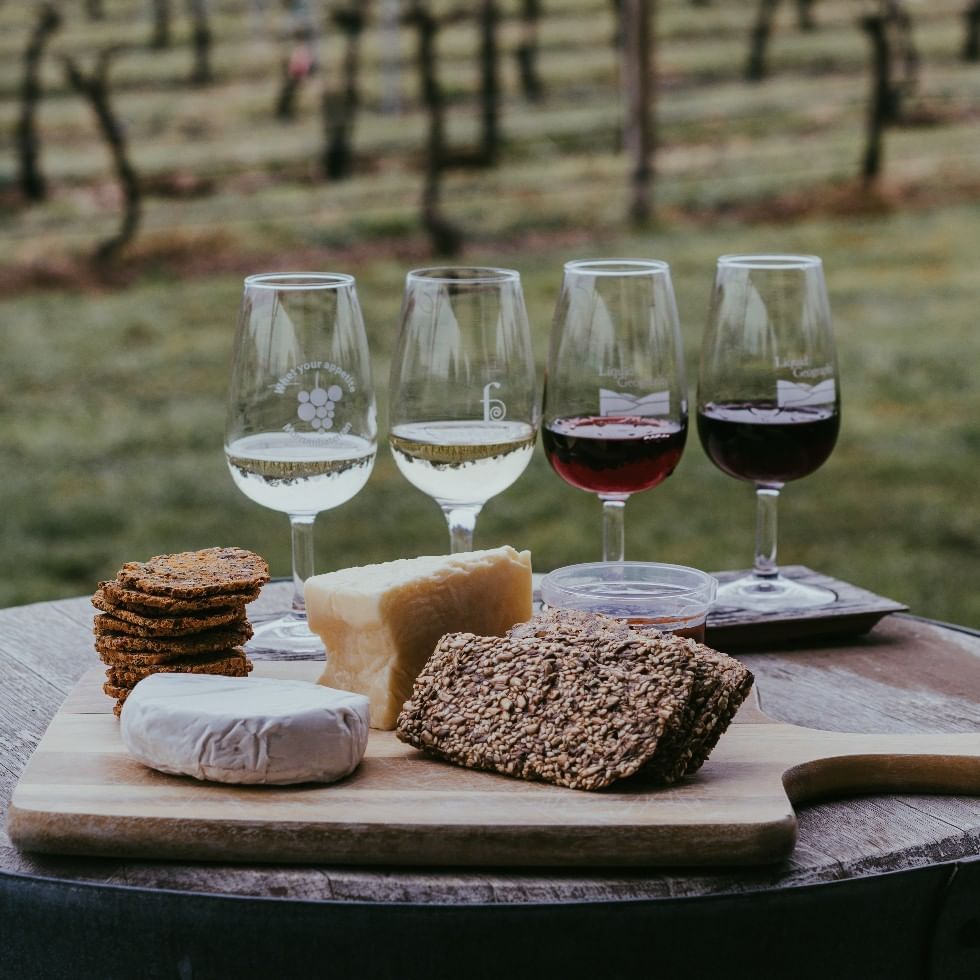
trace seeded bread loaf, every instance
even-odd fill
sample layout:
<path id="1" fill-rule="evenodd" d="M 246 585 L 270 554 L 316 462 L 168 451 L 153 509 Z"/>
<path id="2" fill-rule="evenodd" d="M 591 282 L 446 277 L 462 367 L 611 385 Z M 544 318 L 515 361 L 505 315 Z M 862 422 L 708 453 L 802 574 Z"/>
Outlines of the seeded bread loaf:
<path id="1" fill-rule="evenodd" d="M 552 612 L 512 628 L 504 639 L 453 633 L 443 638 L 416 680 L 411 699 L 405 704 L 397 723 L 398 738 L 431 754 L 466 766 L 593 791 L 640 772 L 658 782 L 669 783 L 700 767 L 748 692 L 753 678 L 744 666 L 693 641 L 666 634 L 637 633 L 619 621 L 583 613 Z"/>

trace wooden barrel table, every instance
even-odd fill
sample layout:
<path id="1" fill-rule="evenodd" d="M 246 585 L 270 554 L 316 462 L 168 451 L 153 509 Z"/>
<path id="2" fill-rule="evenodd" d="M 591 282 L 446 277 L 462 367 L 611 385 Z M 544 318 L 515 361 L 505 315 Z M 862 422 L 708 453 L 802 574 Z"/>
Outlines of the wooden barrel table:
<path id="1" fill-rule="evenodd" d="M 452 869 L 196 863 L 44 855 L 20 852 L 0 828 L 0 973 L 1 977 L 286 977 L 362 975 L 369 978 L 442 977 L 873 977 L 977 980 L 980 969 L 980 797 L 889 795 L 812 802 L 799 809 L 799 840 L 791 856 L 778 864 L 740 869 Z M 763 709 L 775 718 L 809 727 L 852 732 L 976 732 L 980 727 L 980 633 L 909 616 L 894 614 L 865 636 L 739 655 L 754 671 Z M 14 786 L 49 722 L 80 676 L 98 662 L 92 645 L 90 601 L 79 598 L 0 610 L 0 809 L 5 815 Z M 259 601 L 267 606 L 285 601 L 289 586 L 274 582 Z"/>

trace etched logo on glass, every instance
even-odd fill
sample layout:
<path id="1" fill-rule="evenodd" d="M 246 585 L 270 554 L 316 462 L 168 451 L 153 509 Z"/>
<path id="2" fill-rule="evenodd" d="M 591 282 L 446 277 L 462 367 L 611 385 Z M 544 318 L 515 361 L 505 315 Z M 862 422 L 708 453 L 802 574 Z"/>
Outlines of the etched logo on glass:
<path id="1" fill-rule="evenodd" d="M 635 395 L 631 393 L 617 391 L 599 387 L 599 414 L 603 417 L 619 416 L 634 417 L 649 417 L 670 415 L 670 391 L 656 392 L 645 395 Z"/>
<path id="2" fill-rule="evenodd" d="M 500 421 L 506 418 L 507 411 L 506 406 L 503 400 L 490 397 L 490 391 L 502 387 L 501 382 L 490 382 L 483 387 L 483 396 L 482 400 L 484 417 L 484 422 Z"/>
<path id="3" fill-rule="evenodd" d="M 282 426 L 282 430 L 302 442 L 306 437 L 315 438 L 320 443 L 324 438 L 347 434 L 353 428 L 350 422 L 341 422 L 341 406 L 346 396 L 354 394 L 358 389 L 353 375 L 331 361 L 309 361 L 297 366 L 278 379 L 272 387 L 275 393 L 293 398 L 293 419 Z"/>
<path id="4" fill-rule="evenodd" d="M 783 380 L 777 380 L 777 405 L 781 408 L 790 408 L 834 404 L 836 400 L 836 387 L 834 378 L 830 378 L 812 385 L 804 382 L 794 382 Z"/>
<path id="5" fill-rule="evenodd" d="M 308 423 L 313 429 L 325 431 L 333 428 L 337 404 L 341 401 L 343 394 L 342 388 L 336 384 L 331 385 L 326 389 L 320 386 L 320 374 L 316 372 L 314 382 L 314 387 L 310 390 L 302 389 L 297 394 L 297 415 L 301 421 Z"/>

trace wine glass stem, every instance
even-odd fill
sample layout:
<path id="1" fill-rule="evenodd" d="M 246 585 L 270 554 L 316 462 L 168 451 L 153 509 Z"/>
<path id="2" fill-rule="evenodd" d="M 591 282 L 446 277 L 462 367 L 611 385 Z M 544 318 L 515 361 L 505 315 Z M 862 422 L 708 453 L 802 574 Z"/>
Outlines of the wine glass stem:
<path id="1" fill-rule="evenodd" d="M 443 505 L 442 508 L 447 520 L 450 536 L 450 552 L 454 554 L 473 550 L 473 537 L 477 518 L 482 508 L 481 505 L 459 506 Z"/>
<path id="2" fill-rule="evenodd" d="M 777 558 L 777 507 L 779 495 L 779 488 L 756 485 L 757 515 L 755 548 L 754 575 L 759 578 L 771 579 L 778 575 Z"/>
<path id="3" fill-rule="evenodd" d="M 603 515 L 603 561 L 624 561 L 625 540 L 624 523 L 625 498 L 599 497 L 602 501 Z"/>
<path id="4" fill-rule="evenodd" d="M 315 515 L 290 515 L 292 538 L 292 564 L 294 591 L 292 601 L 292 611 L 296 615 L 305 617 L 304 585 L 306 580 L 314 574 L 314 539 L 313 532 Z"/>

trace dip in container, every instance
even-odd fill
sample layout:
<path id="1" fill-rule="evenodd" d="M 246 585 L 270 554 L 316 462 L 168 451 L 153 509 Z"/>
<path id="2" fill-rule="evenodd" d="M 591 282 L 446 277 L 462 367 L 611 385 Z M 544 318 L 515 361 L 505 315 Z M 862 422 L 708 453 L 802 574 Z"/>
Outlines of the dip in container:
<path id="1" fill-rule="evenodd" d="M 624 561 L 576 564 L 557 569 L 544 577 L 541 584 L 542 601 L 547 608 L 583 610 L 625 620 L 635 629 L 654 629 L 704 641 L 706 616 L 718 588 L 717 580 L 706 573 L 690 567 L 660 563 Z"/>

